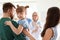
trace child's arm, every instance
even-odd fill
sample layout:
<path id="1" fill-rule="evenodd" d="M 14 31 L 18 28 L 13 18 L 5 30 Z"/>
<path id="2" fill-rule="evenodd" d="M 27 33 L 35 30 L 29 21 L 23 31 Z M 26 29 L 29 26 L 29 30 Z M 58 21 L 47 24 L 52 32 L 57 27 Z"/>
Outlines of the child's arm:
<path id="1" fill-rule="evenodd" d="M 23 28 L 22 25 L 19 25 L 18 28 L 15 28 L 13 24 L 12 25 L 11 21 L 6 21 L 5 24 L 10 26 L 10 27 L 15 34 L 18 35 L 22 32 Z"/>
<path id="2" fill-rule="evenodd" d="M 25 29 L 23 29 L 23 33 L 31 39 L 29 40 L 35 40 L 35 39 L 30 33 L 30 32 Z"/>
<path id="3" fill-rule="evenodd" d="M 11 21 L 6 21 L 5 24 L 8 25 L 9 25 L 13 32 L 17 34 L 18 35 L 23 31 L 24 34 L 30 38 L 30 40 L 35 40 L 33 36 L 29 33 L 30 32 L 25 29 L 24 30 L 22 25 L 18 25 L 20 26 L 17 28 L 15 28 L 13 24 L 12 25 Z"/>

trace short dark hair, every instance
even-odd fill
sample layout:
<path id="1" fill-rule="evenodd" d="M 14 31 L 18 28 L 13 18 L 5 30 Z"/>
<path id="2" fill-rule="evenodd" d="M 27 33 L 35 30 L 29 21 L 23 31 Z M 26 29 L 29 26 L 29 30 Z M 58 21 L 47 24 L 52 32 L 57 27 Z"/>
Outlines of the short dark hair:
<path id="1" fill-rule="evenodd" d="M 3 6 L 3 12 L 7 12 L 9 10 L 7 9 L 12 9 L 12 7 L 16 8 L 15 7 L 12 3 L 8 2 L 9 3 L 4 3 Z"/>

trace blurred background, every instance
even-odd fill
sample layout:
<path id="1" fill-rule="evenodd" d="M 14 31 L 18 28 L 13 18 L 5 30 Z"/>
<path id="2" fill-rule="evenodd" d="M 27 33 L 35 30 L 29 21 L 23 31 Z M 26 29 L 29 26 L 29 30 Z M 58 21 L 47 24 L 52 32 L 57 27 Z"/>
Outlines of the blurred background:
<path id="1" fill-rule="evenodd" d="M 2 8 L 3 4 L 7 2 L 11 2 L 12 3 L 16 6 L 17 4 L 20 5 L 24 6 L 29 5 L 29 8 L 27 10 L 27 18 L 33 19 L 32 18 L 32 14 L 33 12 L 37 12 L 39 16 L 39 19 L 41 23 L 41 25 L 43 28 L 45 23 L 46 17 L 46 15 L 48 8 L 55 6 L 59 7 L 60 9 L 60 0 L 0 0 L 0 19 L 2 16 L 2 12 L 3 14 Z M 58 33 L 58 35 L 57 40 L 60 40 L 59 37 L 60 39 L 60 22 L 57 27 Z M 15 14 L 14 19 L 14 20 L 18 21 L 17 20 L 16 12 L 14 12 L 14 16 Z M 41 38 L 39 39 L 41 40 Z"/>

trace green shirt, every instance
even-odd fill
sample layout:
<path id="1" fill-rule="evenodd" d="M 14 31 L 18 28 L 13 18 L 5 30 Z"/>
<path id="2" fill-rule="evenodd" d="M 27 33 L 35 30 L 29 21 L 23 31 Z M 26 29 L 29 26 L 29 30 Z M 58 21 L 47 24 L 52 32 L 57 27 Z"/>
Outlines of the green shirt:
<path id="1" fill-rule="evenodd" d="M 22 33 L 19 35 L 17 35 L 14 33 L 13 32 L 9 26 L 4 24 L 6 23 L 4 22 L 9 21 L 11 21 L 13 25 L 17 28 L 18 26 L 18 24 L 14 21 L 9 18 L 1 18 L 0 23 L 0 39 L 3 40 L 16 40 L 14 39 L 18 40 L 22 40 L 23 39 L 24 40 L 24 35 Z"/>

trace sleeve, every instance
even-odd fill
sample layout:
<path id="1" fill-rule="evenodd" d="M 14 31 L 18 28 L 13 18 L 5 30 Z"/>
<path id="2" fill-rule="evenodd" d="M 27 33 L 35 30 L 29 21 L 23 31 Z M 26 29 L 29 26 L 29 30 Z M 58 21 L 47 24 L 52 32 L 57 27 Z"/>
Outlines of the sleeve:
<path id="1" fill-rule="evenodd" d="M 32 23 L 32 21 L 29 25 L 29 30 L 31 34 L 32 31 L 32 26 L 33 28 Z"/>
<path id="2" fill-rule="evenodd" d="M 23 23 L 23 21 L 19 20 L 18 23 L 20 25 L 24 24 Z"/>
<path id="3" fill-rule="evenodd" d="M 41 33 L 43 29 L 42 30 L 41 24 L 42 23 L 38 22 L 39 28 L 39 32 Z"/>
<path id="4" fill-rule="evenodd" d="M 24 29 L 28 29 L 28 25 L 27 21 L 20 21 L 22 20 L 18 21 L 19 26 L 20 25 L 24 25 L 23 26 Z"/>
<path id="5" fill-rule="evenodd" d="M 28 27 L 29 27 L 27 22 L 26 21 L 23 25 L 24 29 L 28 29 Z"/>

